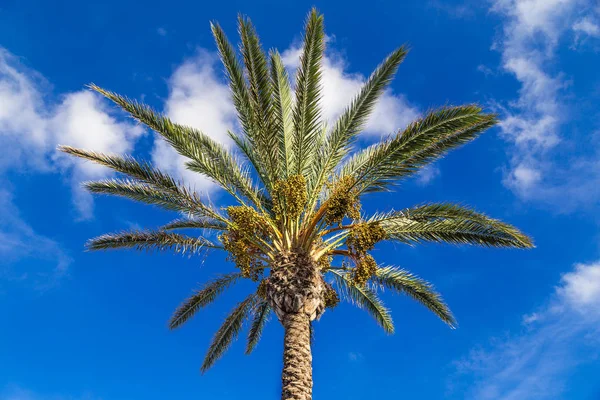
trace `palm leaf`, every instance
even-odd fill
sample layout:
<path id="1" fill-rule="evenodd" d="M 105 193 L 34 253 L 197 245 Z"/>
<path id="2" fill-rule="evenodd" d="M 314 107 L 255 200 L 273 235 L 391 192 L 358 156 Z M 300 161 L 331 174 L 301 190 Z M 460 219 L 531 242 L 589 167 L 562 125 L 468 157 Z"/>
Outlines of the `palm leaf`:
<path id="1" fill-rule="evenodd" d="M 534 247 L 531 239 L 511 225 L 491 218 L 467 208 L 456 205 L 441 203 L 443 204 L 428 204 L 401 211 L 388 213 L 371 219 L 373 222 L 377 221 L 391 239 L 410 244 L 426 241 L 459 244 L 471 244 L 489 247 L 504 247 L 527 248 Z"/>
<path id="2" fill-rule="evenodd" d="M 412 175 L 421 167 L 439 158 L 452 149 L 470 141 L 497 122 L 495 114 L 483 114 L 480 107 L 473 105 L 455 107 L 447 107 L 431 112 L 425 117 L 415 122 L 392 138 L 373 145 L 353 155 L 340 169 L 340 176 L 350 175 L 355 177 L 357 187 L 363 192 L 386 190 L 392 184 L 399 179 Z"/>
<path id="3" fill-rule="evenodd" d="M 337 270 L 328 270 L 334 277 L 336 285 L 340 291 L 341 297 L 349 301 L 368 312 L 387 333 L 394 333 L 394 325 L 388 309 L 384 306 L 383 302 L 377 297 L 376 293 L 366 286 L 358 286 L 353 283 L 346 272 L 341 272 Z"/>
<path id="4" fill-rule="evenodd" d="M 161 230 L 188 229 L 197 229 L 222 230 L 227 230 L 227 224 L 213 219 L 208 218 L 196 219 L 186 219 L 178 219 L 171 222 L 161 227 Z"/>
<path id="5" fill-rule="evenodd" d="M 319 103 L 321 96 L 321 64 L 324 48 L 324 38 L 323 17 L 313 8 L 307 19 L 302 53 L 296 79 L 296 100 L 293 113 L 294 134 L 292 139 L 293 159 L 295 174 L 302 174 L 308 177 L 316 151 L 316 147 L 321 128 Z"/>
<path id="6" fill-rule="evenodd" d="M 161 251 L 168 250 L 172 250 L 178 253 L 186 254 L 184 253 L 194 254 L 209 248 L 221 248 L 210 241 L 202 237 L 193 237 L 172 233 L 160 231 L 124 231 L 124 232 L 105 234 L 88 241 L 86 245 L 87 249 L 92 251 L 114 249 L 129 248 L 133 248 L 137 250 L 156 250 Z"/>
<path id="7" fill-rule="evenodd" d="M 274 130 L 276 132 L 279 152 L 280 168 L 283 178 L 287 177 L 293 169 L 292 160 L 292 142 L 294 129 L 293 120 L 293 99 L 291 87 L 287 71 L 281 59 L 280 55 L 276 50 L 270 53 L 271 65 L 271 84 L 273 88 Z"/>
<path id="8" fill-rule="evenodd" d="M 186 164 L 186 168 L 204 175 L 220 185 L 240 202 L 244 203 L 242 196 L 246 198 L 256 205 L 260 205 L 262 200 L 258 191 L 253 185 L 248 170 L 240 168 L 241 162 L 231 155 L 223 146 L 200 131 L 193 128 L 174 123 L 169 119 L 156 113 L 149 107 L 127 98 L 101 88 L 92 84 L 90 88 L 103 95 L 125 110 L 135 119 L 143 123 L 158 133 L 180 154 L 190 159 Z"/>
<path id="9" fill-rule="evenodd" d="M 254 151 L 260 160 L 267 173 L 267 188 L 279 178 L 279 172 L 278 153 L 272 150 L 277 149 L 277 134 L 274 128 L 274 121 L 272 103 L 272 90 L 266 56 L 261 47 L 259 39 L 253 26 L 248 18 L 240 16 L 238 21 L 241 40 L 241 51 L 246 69 L 249 86 L 250 100 L 256 123 L 256 129 L 247 133 Z"/>
<path id="10" fill-rule="evenodd" d="M 200 289 L 196 291 L 178 307 L 172 316 L 169 322 L 169 329 L 175 329 L 182 325 L 195 315 L 200 309 L 205 307 L 215 301 L 216 298 L 226 289 L 237 282 L 242 277 L 242 273 L 233 273 L 229 274 L 223 275 L 207 283 Z"/>
<path id="11" fill-rule="evenodd" d="M 371 75 L 360 91 L 336 122 L 324 146 L 321 150 L 318 158 L 317 177 L 314 183 L 310 204 L 314 204 L 321 189 L 333 170 L 348 152 L 356 136 L 363 128 L 377 101 L 391 81 L 399 65 L 407 54 L 406 47 L 400 47 L 386 58 Z"/>
<path id="12" fill-rule="evenodd" d="M 373 279 L 375 283 L 385 287 L 407 295 L 414 299 L 426 307 L 439 317 L 444 322 L 454 329 L 456 322 L 450 310 L 443 300 L 439 293 L 436 292 L 431 284 L 404 270 L 393 267 L 384 267 L 377 269 L 376 275 Z"/>
<path id="13" fill-rule="evenodd" d="M 83 186 L 92 193 L 114 195 L 124 197 L 148 204 L 156 205 L 168 210 L 181 212 L 192 216 L 207 217 L 219 220 L 225 222 L 226 220 L 215 210 L 211 207 L 203 203 L 195 192 L 190 192 L 186 189 L 180 186 L 171 190 L 163 190 L 152 185 L 137 181 L 128 179 L 107 179 L 99 181 L 84 182 Z"/>
<path id="14" fill-rule="evenodd" d="M 180 185 L 175 179 L 146 162 L 138 161 L 132 157 L 127 156 L 123 157 L 115 155 L 109 155 L 97 152 L 76 148 L 69 146 L 58 146 L 59 150 L 74 156 L 92 161 L 96 163 L 110 168 L 118 172 L 128 175 L 133 178 L 146 183 L 151 184 L 164 190 L 170 190 L 177 191 L 181 190 Z"/>
<path id="15" fill-rule="evenodd" d="M 268 320 L 271 308 L 267 301 L 263 300 L 256 305 L 253 310 L 253 319 L 248 335 L 247 340 L 247 344 L 245 353 L 250 354 L 254 349 L 258 343 L 262 335 L 263 328 Z"/>
<path id="16" fill-rule="evenodd" d="M 251 309 L 257 301 L 257 296 L 252 294 L 234 308 L 227 317 L 222 325 L 216 333 L 211 343 L 201 367 L 201 372 L 206 372 L 224 353 L 229 347 L 233 341 L 238 336 L 245 321 Z"/>

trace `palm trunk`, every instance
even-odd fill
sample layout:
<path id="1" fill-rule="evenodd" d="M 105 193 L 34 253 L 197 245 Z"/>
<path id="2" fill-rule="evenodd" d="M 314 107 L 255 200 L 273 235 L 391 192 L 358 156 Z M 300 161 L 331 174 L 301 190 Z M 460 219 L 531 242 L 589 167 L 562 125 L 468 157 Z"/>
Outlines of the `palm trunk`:
<path id="1" fill-rule="evenodd" d="M 310 317 L 304 312 L 297 313 L 288 313 L 283 317 L 282 322 L 285 331 L 284 340 L 284 355 L 282 377 L 282 400 L 311 400 L 313 383 L 312 376 L 312 358 L 310 342 Z"/>

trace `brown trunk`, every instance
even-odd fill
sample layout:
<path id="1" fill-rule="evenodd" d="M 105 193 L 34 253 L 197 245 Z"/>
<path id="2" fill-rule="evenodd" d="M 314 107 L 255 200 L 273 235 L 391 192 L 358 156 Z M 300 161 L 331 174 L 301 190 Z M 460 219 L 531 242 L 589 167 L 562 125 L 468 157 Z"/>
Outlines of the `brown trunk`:
<path id="1" fill-rule="evenodd" d="M 313 383 L 312 378 L 312 357 L 310 343 L 310 317 L 304 312 L 298 313 L 288 313 L 281 319 L 285 330 L 284 343 L 284 355 L 282 377 L 282 400 L 311 400 Z"/>

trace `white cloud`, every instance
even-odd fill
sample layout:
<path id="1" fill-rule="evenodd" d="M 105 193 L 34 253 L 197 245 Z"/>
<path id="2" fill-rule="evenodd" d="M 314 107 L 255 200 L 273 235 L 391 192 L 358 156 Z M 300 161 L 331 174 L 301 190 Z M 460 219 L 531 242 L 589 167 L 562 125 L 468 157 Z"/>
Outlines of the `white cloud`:
<path id="1" fill-rule="evenodd" d="M 347 72 L 348 66 L 346 61 L 335 51 L 331 50 L 327 52 L 323 62 L 322 80 L 323 84 L 322 91 L 323 95 L 321 103 L 323 108 L 323 118 L 331 125 L 344 110 L 366 81 L 366 77 L 361 74 Z M 409 103 L 403 94 L 396 94 L 388 89 L 380 98 L 365 127 L 365 134 L 377 137 L 391 134 L 404 127 L 418 117 L 419 113 L 417 108 Z M 293 72 L 299 67 L 301 48 L 293 46 L 282 53 L 283 63 Z"/>
<path id="2" fill-rule="evenodd" d="M 579 33 L 583 33 L 589 36 L 596 37 L 600 37 L 600 26 L 594 21 L 593 21 L 591 17 L 585 17 L 573 23 L 573 30 Z"/>
<path id="3" fill-rule="evenodd" d="M 577 264 L 574 271 L 566 274 L 562 278 L 562 285 L 559 289 L 558 292 L 561 297 L 568 305 L 582 313 L 593 312 L 598 313 L 600 318 L 600 262 L 590 264 Z"/>
<path id="4" fill-rule="evenodd" d="M 54 171 L 57 167 L 73 169 L 72 180 L 76 206 L 82 217 L 87 218 L 91 216 L 91 199 L 78 188 L 81 180 L 105 176 L 109 174 L 107 170 L 57 154 L 55 147 L 59 144 L 71 145 L 111 153 L 131 152 L 136 139 L 144 132 L 141 128 L 130 123 L 118 122 L 98 96 L 87 91 L 81 91 L 67 94 L 56 104 L 49 101 L 48 84 L 38 73 L 23 66 L 15 56 L 0 47 L 0 135 L 4 145 L 12 150 L 2 152 L 0 156 L 0 170 L 11 169 L 19 169 L 29 171 Z"/>
<path id="5" fill-rule="evenodd" d="M 0 271 L 0 282 L 11 282 L 20 281 L 38 290 L 44 290 L 50 288 L 66 275 L 71 259 L 56 241 L 35 232 L 33 228 L 20 217 L 19 210 L 14 205 L 10 193 L 6 190 L 0 190 L 0 256 L 2 260 Z M 18 262 L 25 259 L 29 260 L 26 271 L 18 269 Z M 6 181 L 3 186 L 7 186 Z"/>
<path id="6" fill-rule="evenodd" d="M 563 275 L 559 284 L 543 308 L 523 317 L 524 328 L 521 332 L 503 335 L 492 339 L 489 345 L 473 349 L 466 357 L 455 363 L 457 373 L 452 379 L 451 390 L 464 392 L 462 398 L 485 400 L 490 399 L 517 400 L 563 398 L 562 394 L 568 386 L 569 378 L 577 375 L 578 367 L 590 363 L 597 363 L 600 353 L 598 346 L 600 338 L 600 313 L 597 308 L 600 303 L 600 262 L 586 264 L 577 264 L 572 271 Z M 593 389 L 597 382 L 589 382 L 588 389 Z"/>
<path id="7" fill-rule="evenodd" d="M 594 159 L 579 159 L 571 157 L 565 165 L 556 165 L 556 152 L 565 146 L 566 138 L 562 131 L 570 121 L 568 107 L 564 99 L 564 91 L 569 83 L 562 74 L 549 72 L 556 60 L 556 49 L 562 36 L 569 32 L 574 23 L 575 14 L 588 4 L 588 0 L 495 0 L 491 9 L 503 18 L 503 34 L 494 47 L 502 53 L 502 68 L 514 76 L 521 85 L 518 98 L 507 105 L 495 105 L 502 115 L 500 127 L 503 136 L 511 145 L 510 164 L 502 181 L 522 199 L 555 206 L 562 211 L 568 211 L 597 199 L 597 190 L 581 191 L 582 184 L 588 188 L 600 183 L 600 169 L 596 168 Z M 581 169 L 584 164 L 591 168 Z"/>
<path id="8" fill-rule="evenodd" d="M 439 177 L 441 173 L 440 168 L 435 165 L 427 165 L 419 170 L 419 171 L 416 175 L 416 183 L 421 186 L 425 186 L 429 184 L 438 177 Z"/>
<path id="9" fill-rule="evenodd" d="M 174 72 L 168 81 L 169 87 L 169 95 L 165 104 L 165 112 L 173 121 L 196 128 L 221 143 L 229 146 L 230 142 L 227 131 L 235 131 L 237 126 L 236 113 L 227 84 L 223 82 L 219 66 L 219 61 L 215 54 L 200 49 L 197 55 L 181 64 Z M 178 154 L 162 139 L 157 137 L 155 141 L 152 157 L 154 162 L 161 168 L 173 174 L 181 177 L 198 189 L 204 191 L 209 191 L 215 188 L 214 184 L 207 179 L 186 169 L 184 165 L 186 159 Z"/>

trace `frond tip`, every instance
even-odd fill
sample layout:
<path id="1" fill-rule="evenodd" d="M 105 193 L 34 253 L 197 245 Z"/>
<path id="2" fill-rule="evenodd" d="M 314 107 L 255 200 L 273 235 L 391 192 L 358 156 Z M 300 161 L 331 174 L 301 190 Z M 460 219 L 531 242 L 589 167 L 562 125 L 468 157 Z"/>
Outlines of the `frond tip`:
<path id="1" fill-rule="evenodd" d="M 132 248 L 139 250 L 156 250 L 160 251 L 169 250 L 184 254 L 194 254 L 209 248 L 221 248 L 207 239 L 200 237 L 191 237 L 179 234 L 160 231 L 127 231 L 118 233 L 105 234 L 93 239 L 89 240 L 86 245 L 87 249 L 92 251 L 113 249 Z"/>
<path id="2" fill-rule="evenodd" d="M 223 324 L 216 333 L 206 355 L 200 370 L 204 373 L 222 356 L 229 347 L 233 341 L 239 334 L 245 320 L 247 319 L 249 312 L 257 300 L 256 294 L 252 294 L 236 306 L 227 317 Z"/>
<path id="3" fill-rule="evenodd" d="M 452 328 L 456 327 L 456 321 L 450 310 L 439 293 L 435 292 L 432 285 L 407 271 L 394 267 L 378 268 L 374 279 L 374 283 L 395 291 L 409 296 L 417 301 L 426 307 Z"/>
<path id="4" fill-rule="evenodd" d="M 513 226 L 479 213 L 471 209 L 452 204 L 442 203 L 432 203 L 423 205 L 397 212 L 392 212 L 377 219 L 386 232 L 389 238 L 395 240 L 409 244 L 423 242 L 442 242 L 456 244 L 470 244 L 488 247 L 529 248 L 534 247 L 532 240 Z"/>
<path id="5" fill-rule="evenodd" d="M 192 317 L 202 308 L 210 304 L 226 289 L 237 282 L 242 277 L 242 273 L 230 273 L 222 276 L 207 283 L 202 288 L 198 290 L 183 303 L 179 306 L 172 316 L 169 322 L 169 329 L 175 329 L 182 325 Z"/>
<path id="6" fill-rule="evenodd" d="M 348 273 L 335 270 L 329 270 L 333 275 L 337 286 L 342 297 L 368 312 L 384 330 L 385 332 L 390 334 L 394 332 L 394 327 L 393 322 L 388 310 L 380 299 L 378 298 L 376 293 L 366 286 L 362 285 L 356 285 L 352 280 Z"/>

